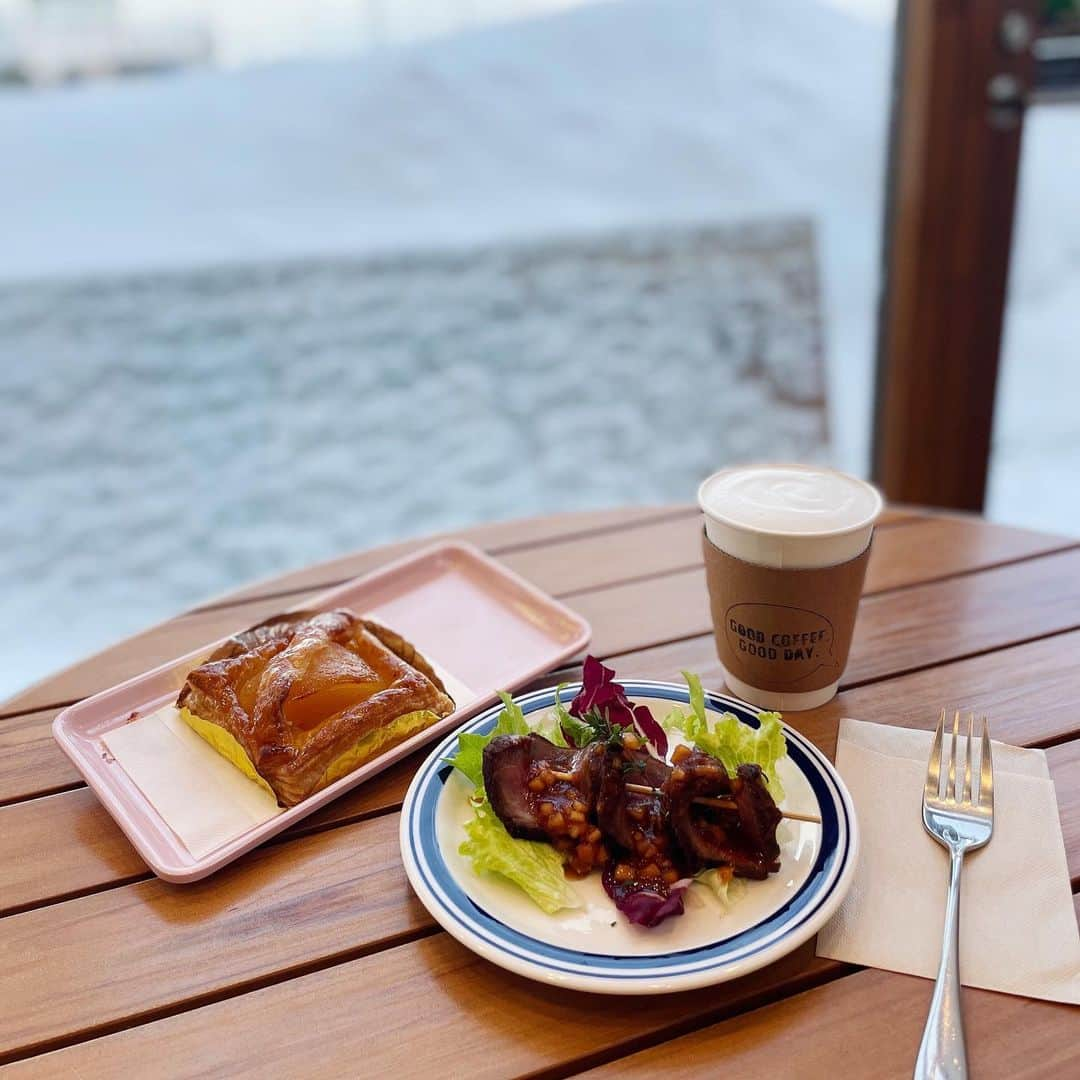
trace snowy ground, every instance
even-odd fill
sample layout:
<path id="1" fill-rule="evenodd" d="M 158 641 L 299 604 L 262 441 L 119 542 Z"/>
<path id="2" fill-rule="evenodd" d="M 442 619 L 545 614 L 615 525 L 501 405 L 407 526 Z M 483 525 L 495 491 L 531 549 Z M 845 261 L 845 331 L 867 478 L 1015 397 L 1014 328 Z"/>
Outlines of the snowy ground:
<path id="1" fill-rule="evenodd" d="M 8 557 L 0 567 L 0 587 L 12 628 L 37 628 L 5 643 L 3 663 L 21 674 L 39 658 L 43 633 L 52 649 L 77 651 L 89 632 L 119 634 L 241 582 L 377 542 L 486 519 L 618 503 L 663 502 L 688 495 L 716 462 L 740 456 L 822 460 L 827 454 L 820 322 L 812 234 L 804 223 L 615 235 L 608 238 L 380 260 L 325 260 L 11 287 L 0 292 L 0 352 L 23 350 L 34 362 L 3 376 L 10 409 L 0 471 L 12 479 L 11 501 L 0 530 Z"/>
<path id="2" fill-rule="evenodd" d="M 516 239 L 598 233 L 621 227 L 707 224 L 812 216 L 823 266 L 834 452 L 840 464 L 864 468 L 890 42 L 890 25 L 803 0 L 716 4 L 711 0 L 630 0 L 592 6 L 351 60 L 306 62 L 39 93 L 0 93 L 0 139 L 21 149 L 0 171 L 0 206 L 8 211 L 0 247 L 0 280 L 325 255 L 458 247 Z"/>
<path id="3" fill-rule="evenodd" d="M 1026 122 L 1021 164 L 1020 191 L 996 417 L 987 511 L 994 519 L 1080 536 L 1080 247 L 1080 105 L 1048 105 L 1032 109 Z"/>
<path id="4" fill-rule="evenodd" d="M 424 532 L 448 520 L 430 508 L 452 506 L 459 519 L 515 515 L 535 506 L 687 498 L 695 477 L 716 462 L 707 403 L 740 397 L 747 387 L 703 366 L 707 353 L 679 329 L 698 272 L 670 248 L 678 239 L 746 222 L 812 220 L 821 276 L 832 461 L 862 472 L 867 452 L 891 24 L 858 14 L 864 0 L 755 0 L 626 0 L 367 55 L 38 92 L 0 91 L 0 309 L 6 313 L 0 359 L 0 411 L 6 428 L 32 392 L 39 441 L 7 442 L 20 482 L 3 515 L 7 625 L 0 693 L 227 583 L 401 532 Z M 340 289 L 312 286 L 312 259 L 344 258 L 358 275 L 370 257 L 406 251 L 406 264 L 438 277 L 439 252 L 489 250 L 486 276 L 462 322 L 480 331 L 476 313 L 500 302 L 487 273 L 508 245 L 544 243 L 554 235 L 578 252 L 644 231 L 663 240 L 674 302 L 643 338 L 627 334 L 626 353 L 644 372 L 619 364 L 619 347 L 607 355 L 589 395 L 567 380 L 588 305 L 545 325 L 547 355 L 565 367 L 557 401 L 509 364 L 498 380 L 474 364 L 443 372 L 441 335 L 421 335 L 413 350 L 433 372 L 420 391 L 424 409 L 410 417 L 391 339 L 372 342 Z M 1080 533 L 1080 507 L 1059 492 L 1080 466 L 1080 434 L 1069 407 L 1078 381 L 1071 355 L 1080 297 L 1080 116 L 1036 111 L 1029 126 L 990 511 L 998 517 Z M 445 392 L 483 407 L 499 447 L 528 450 L 529 471 L 467 484 L 435 468 L 409 522 L 365 504 L 362 517 L 341 515 L 360 466 L 416 452 Z M 347 356 L 362 345 L 372 400 L 399 401 L 398 422 L 322 431 L 304 411 L 335 390 L 334 368 L 306 365 L 336 338 Z M 225 488 L 233 501 L 214 529 L 222 557 L 175 561 L 187 530 L 199 536 L 198 494 Z M 301 434 L 325 470 L 284 492 L 264 486 L 269 464 L 295 475 L 274 434 L 283 423 Z M 605 498 L 575 480 L 560 411 L 568 410 L 613 471 L 597 473 Z M 177 516 L 174 487 L 135 499 L 124 472 L 140 454 L 170 464 L 187 509 Z M 596 292 L 614 313 L 640 301 L 643 276 L 614 268 Z M 213 455 L 201 432 L 233 422 L 238 442 L 268 447 L 257 469 L 235 453 Z M 800 432 L 774 410 L 745 412 L 750 454 L 771 431 Z M 102 413 L 100 444 L 86 446 L 58 417 Z M 125 561 L 133 516 L 164 539 Z M 140 286 L 96 293 L 93 278 L 135 273 Z M 58 546 L 74 569 L 56 576 L 39 559 Z M 153 417 L 141 433 L 114 419 L 119 409 Z M 603 434 L 611 425 L 645 439 L 626 450 Z M 521 416 L 538 404 L 542 434 L 521 432 Z M 396 278 L 391 306 L 406 311 L 411 284 Z M 57 344 L 56 333 L 87 344 L 74 352 Z M 185 369 L 169 378 L 159 366 L 168 356 Z M 378 314 L 371 281 L 361 297 Z M 301 360 L 282 367 L 287 344 Z"/>

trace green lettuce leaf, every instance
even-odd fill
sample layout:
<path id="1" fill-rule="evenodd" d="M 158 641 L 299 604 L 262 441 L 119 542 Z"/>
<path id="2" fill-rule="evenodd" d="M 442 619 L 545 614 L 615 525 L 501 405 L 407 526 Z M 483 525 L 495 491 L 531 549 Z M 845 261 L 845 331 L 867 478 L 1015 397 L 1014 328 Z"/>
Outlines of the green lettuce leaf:
<path id="1" fill-rule="evenodd" d="M 549 717 L 540 721 L 534 726 L 532 730 L 557 746 L 564 748 L 568 746 L 567 742 L 556 720 Z"/>
<path id="2" fill-rule="evenodd" d="M 730 872 L 726 873 L 721 872 L 726 868 L 709 868 L 698 873 L 692 880 L 709 888 L 720 901 L 724 908 L 728 910 L 743 897 L 746 886 L 745 880 L 733 876 Z"/>
<path id="3" fill-rule="evenodd" d="M 492 732 L 492 736 L 503 734 L 526 735 L 530 733 L 530 727 L 520 707 L 506 691 L 500 691 L 498 695 L 502 701 L 504 707 L 499 716 L 495 727 Z"/>
<path id="4" fill-rule="evenodd" d="M 553 707 L 556 723 L 561 724 L 566 723 L 574 719 L 569 713 L 561 701 L 561 695 L 566 685 L 565 683 L 561 683 L 556 687 L 555 694 L 555 699 Z"/>
<path id="5" fill-rule="evenodd" d="M 468 733 L 459 733 L 458 738 L 458 749 L 455 756 L 444 759 L 467 777 L 474 787 L 483 789 L 483 750 L 493 736 Z"/>
<path id="6" fill-rule="evenodd" d="M 784 800 L 784 790 L 776 770 L 777 761 L 788 753 L 779 712 L 762 712 L 758 714 L 759 726 L 756 730 L 743 722 L 734 714 L 726 711 L 710 723 L 700 680 L 695 674 L 683 671 L 690 693 L 691 713 L 676 708 L 672 709 L 663 722 L 667 730 L 681 733 L 687 742 L 721 761 L 730 774 L 741 764 L 758 764 L 762 769 L 774 801 L 779 804 Z"/>
<path id="7" fill-rule="evenodd" d="M 445 760 L 465 775 L 475 787 L 483 789 L 483 777 L 482 770 L 484 749 L 495 736 L 503 734 L 523 735 L 530 733 L 530 727 L 521 709 L 506 692 L 498 693 L 505 707 L 500 713 L 495 726 L 489 734 L 462 733 L 458 735 L 458 752 L 453 756 Z"/>
<path id="8" fill-rule="evenodd" d="M 561 703 L 561 694 L 565 684 L 560 684 L 557 688 L 554 709 L 556 720 L 556 728 L 560 729 L 564 737 L 561 745 L 566 745 L 567 734 L 576 748 L 584 747 L 597 738 L 596 730 L 591 725 L 580 719 L 571 715 Z"/>
<path id="9" fill-rule="evenodd" d="M 708 721 L 704 693 L 700 679 L 696 674 L 683 671 L 683 676 L 688 685 L 691 706 L 696 720 L 703 729 L 707 730 Z"/>
<path id="10" fill-rule="evenodd" d="M 533 727 L 534 731 L 546 738 L 555 745 L 564 748 L 569 746 L 563 728 L 564 724 L 576 722 L 569 715 L 561 701 L 561 693 L 565 684 L 561 684 L 557 689 L 552 714 L 547 715 L 540 723 Z"/>
<path id="11" fill-rule="evenodd" d="M 485 800 L 475 807 L 475 817 L 464 826 L 468 839 L 459 846 L 459 853 L 471 859 L 474 871 L 498 874 L 517 885 L 546 913 L 552 914 L 564 908 L 580 907 L 580 901 L 564 875 L 562 858 L 552 846 L 546 843 L 512 838 Z"/>

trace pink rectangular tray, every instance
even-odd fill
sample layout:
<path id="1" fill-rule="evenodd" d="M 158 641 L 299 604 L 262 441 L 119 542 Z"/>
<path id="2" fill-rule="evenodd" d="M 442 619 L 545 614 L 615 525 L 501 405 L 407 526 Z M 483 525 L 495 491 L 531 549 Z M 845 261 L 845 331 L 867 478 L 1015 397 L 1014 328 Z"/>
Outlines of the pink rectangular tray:
<path id="1" fill-rule="evenodd" d="M 386 622 L 478 695 L 475 700 L 434 725 L 281 814 L 196 860 L 108 752 L 100 737 L 135 717 L 149 714 L 174 700 L 188 673 L 214 651 L 225 638 L 65 709 L 52 724 L 54 737 L 155 874 L 168 881 L 182 883 L 198 880 L 217 870 L 496 701 L 496 690 L 514 690 L 585 648 L 592 632 L 585 620 L 470 544 L 444 541 L 297 605 L 306 611 L 346 607 Z"/>

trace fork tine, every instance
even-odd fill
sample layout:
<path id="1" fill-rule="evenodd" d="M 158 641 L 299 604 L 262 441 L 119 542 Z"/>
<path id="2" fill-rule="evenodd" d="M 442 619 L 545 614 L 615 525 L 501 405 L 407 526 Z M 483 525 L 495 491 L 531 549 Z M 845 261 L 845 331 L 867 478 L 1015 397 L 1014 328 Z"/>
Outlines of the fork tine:
<path id="1" fill-rule="evenodd" d="M 979 793 L 979 807 L 993 812 L 993 770 L 989 727 L 987 719 L 984 715 L 983 722 Z"/>
<path id="2" fill-rule="evenodd" d="M 969 712 L 966 742 L 966 765 L 965 769 L 962 796 L 959 792 L 957 801 L 968 807 L 972 804 L 972 784 L 973 744 L 974 712 Z"/>
<path id="3" fill-rule="evenodd" d="M 924 793 L 925 798 L 935 798 L 939 795 L 941 753 L 946 709 L 942 708 L 937 727 L 928 764 L 928 770 Z"/>
<path id="4" fill-rule="evenodd" d="M 956 768 L 957 745 L 960 717 L 960 710 L 956 709 L 954 716 L 951 743 L 951 749 L 946 787 L 944 796 L 947 801 L 950 797 L 956 802 L 957 783 Z"/>

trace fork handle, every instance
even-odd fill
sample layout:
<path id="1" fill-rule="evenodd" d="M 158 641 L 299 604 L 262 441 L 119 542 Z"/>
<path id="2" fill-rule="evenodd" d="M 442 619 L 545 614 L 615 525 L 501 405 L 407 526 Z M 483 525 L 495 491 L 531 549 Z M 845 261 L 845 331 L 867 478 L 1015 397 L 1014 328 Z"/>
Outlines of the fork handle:
<path id="1" fill-rule="evenodd" d="M 950 846 L 950 875 L 944 923 L 942 954 L 928 1016 L 914 1070 L 914 1080 L 964 1080 L 968 1076 L 961 1007 L 959 964 L 959 911 L 961 872 L 964 856 L 964 848 Z"/>

